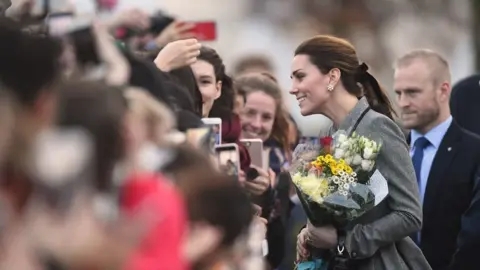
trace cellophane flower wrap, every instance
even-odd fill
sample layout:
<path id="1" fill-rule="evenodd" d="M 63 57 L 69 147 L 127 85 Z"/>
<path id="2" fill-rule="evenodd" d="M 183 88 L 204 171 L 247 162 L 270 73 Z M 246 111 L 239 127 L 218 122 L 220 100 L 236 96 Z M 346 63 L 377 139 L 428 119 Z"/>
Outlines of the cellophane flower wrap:
<path id="1" fill-rule="evenodd" d="M 290 173 L 298 195 L 305 211 L 311 223 L 316 226 L 332 225 L 338 228 L 343 228 L 350 222 L 368 211 L 385 198 L 388 193 L 388 188 L 386 180 L 376 168 L 376 159 L 381 148 L 381 143 L 355 133 L 350 136 L 341 130 L 330 137 L 320 138 L 320 145 L 301 144 L 296 148 L 293 157 L 294 159 L 290 168 Z"/>

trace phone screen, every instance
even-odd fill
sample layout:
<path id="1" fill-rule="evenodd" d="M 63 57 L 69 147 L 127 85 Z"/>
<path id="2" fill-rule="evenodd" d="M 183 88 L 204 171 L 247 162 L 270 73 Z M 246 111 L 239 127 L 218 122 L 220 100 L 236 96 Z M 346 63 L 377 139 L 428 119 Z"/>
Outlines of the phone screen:
<path id="1" fill-rule="evenodd" d="M 237 180 L 239 176 L 240 165 L 240 161 L 238 149 L 235 145 L 229 146 L 220 146 L 216 148 L 217 160 L 221 171 L 226 172 L 230 176 L 235 177 Z"/>
<path id="2" fill-rule="evenodd" d="M 222 120 L 219 118 L 203 118 L 202 120 L 205 125 L 209 126 L 212 130 L 212 135 L 214 136 L 215 144 L 216 145 L 220 145 L 222 142 L 222 136 L 221 138 L 222 130 L 221 131 Z"/>
<path id="3" fill-rule="evenodd" d="M 205 21 L 203 22 L 192 22 L 195 26 L 191 31 L 199 41 L 213 41 L 217 39 L 216 22 L 212 21 Z"/>

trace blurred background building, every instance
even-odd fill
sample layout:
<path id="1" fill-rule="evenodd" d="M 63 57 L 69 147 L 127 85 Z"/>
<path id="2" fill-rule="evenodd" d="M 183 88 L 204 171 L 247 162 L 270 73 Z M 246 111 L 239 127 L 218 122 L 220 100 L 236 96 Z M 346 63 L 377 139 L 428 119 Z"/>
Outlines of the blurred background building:
<path id="1" fill-rule="evenodd" d="M 263 54 L 270 58 L 275 68 L 275 74 L 284 88 L 288 106 L 305 135 L 315 136 L 323 125 L 329 123 L 321 116 L 302 117 L 299 112 L 296 100 L 288 95 L 290 84 L 289 72 L 294 49 L 304 39 L 316 34 L 333 34 L 348 38 L 357 48 L 359 57 L 370 66 L 371 71 L 392 94 L 392 64 L 397 57 L 409 50 L 420 47 L 430 48 L 442 53 L 450 62 L 454 82 L 474 72 L 476 63 L 475 44 L 478 39 L 471 10 L 479 9 L 477 0 L 194 0 L 120 0 L 119 9 L 132 6 L 141 7 L 150 12 L 163 9 L 180 18 L 190 20 L 213 20 L 217 21 L 218 40 L 210 45 L 217 49 L 231 69 L 239 59 L 250 54 Z"/>

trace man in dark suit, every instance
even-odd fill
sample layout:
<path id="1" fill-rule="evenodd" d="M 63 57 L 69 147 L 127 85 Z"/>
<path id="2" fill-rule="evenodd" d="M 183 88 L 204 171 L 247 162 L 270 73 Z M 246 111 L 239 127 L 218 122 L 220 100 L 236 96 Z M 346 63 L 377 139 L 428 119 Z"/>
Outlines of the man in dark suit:
<path id="1" fill-rule="evenodd" d="M 476 256 L 480 256 L 480 137 L 460 128 L 450 114 L 449 102 L 451 89 L 450 84 L 450 74 L 447 61 L 438 54 L 429 50 L 415 50 L 403 56 L 397 61 L 395 69 L 394 88 L 398 105 L 401 111 L 401 119 L 405 127 L 412 130 L 409 136 L 410 152 L 419 184 L 420 198 L 423 204 L 423 226 L 421 232 L 411 236 L 419 245 L 433 269 L 465 270 L 470 269 L 480 269 L 479 262 Z"/>

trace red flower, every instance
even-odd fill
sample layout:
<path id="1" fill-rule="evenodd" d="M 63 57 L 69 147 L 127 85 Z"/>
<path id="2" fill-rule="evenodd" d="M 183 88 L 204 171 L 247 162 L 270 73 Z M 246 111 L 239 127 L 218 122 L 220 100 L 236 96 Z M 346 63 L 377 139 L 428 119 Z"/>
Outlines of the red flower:
<path id="1" fill-rule="evenodd" d="M 333 139 L 332 137 L 328 136 L 320 138 L 320 143 L 322 147 L 324 147 L 331 146 Z"/>

